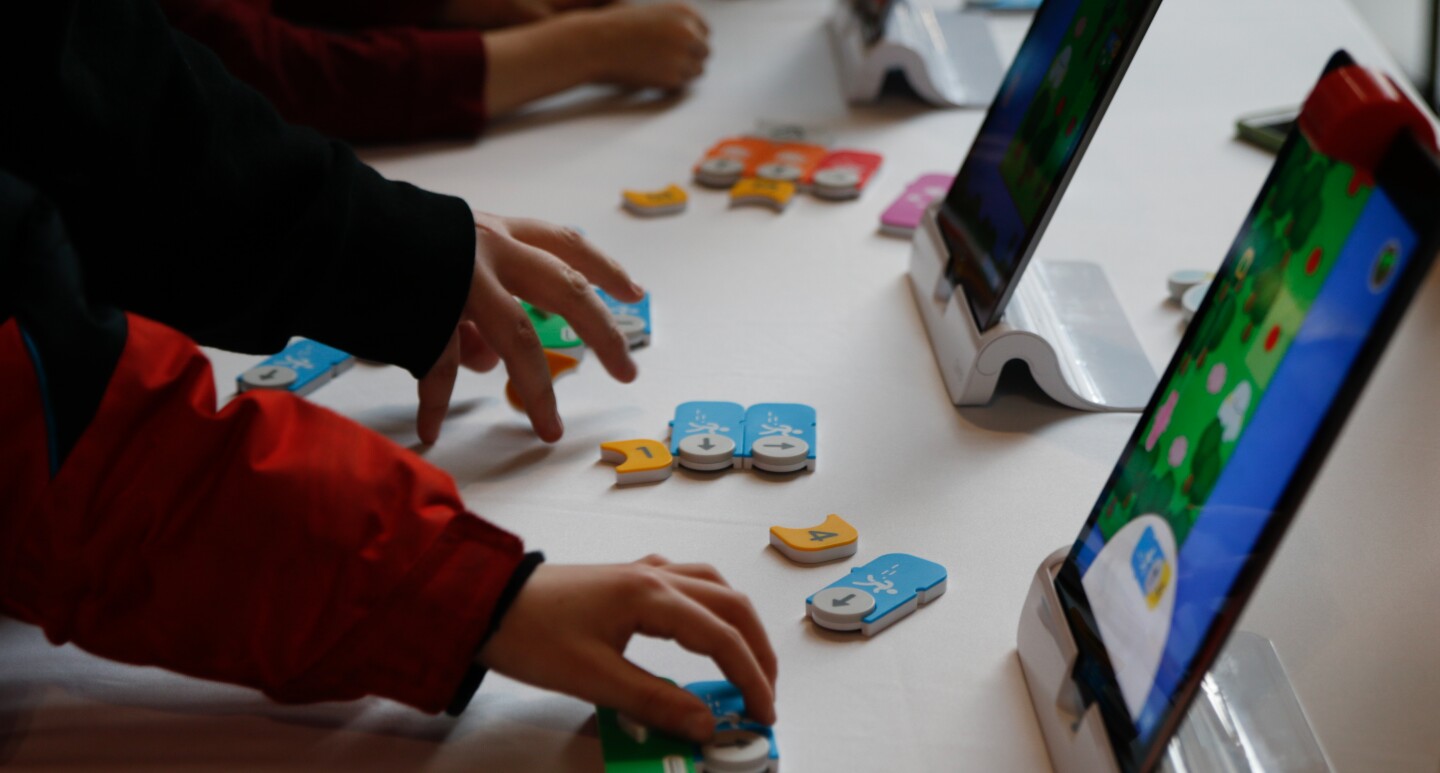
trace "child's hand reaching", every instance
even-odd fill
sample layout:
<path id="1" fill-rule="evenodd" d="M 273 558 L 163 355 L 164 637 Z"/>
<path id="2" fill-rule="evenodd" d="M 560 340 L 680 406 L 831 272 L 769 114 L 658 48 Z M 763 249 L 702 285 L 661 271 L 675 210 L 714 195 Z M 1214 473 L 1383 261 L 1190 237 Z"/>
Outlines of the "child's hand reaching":
<path id="1" fill-rule="evenodd" d="M 713 736 L 715 720 L 708 708 L 694 695 L 639 668 L 623 657 L 627 642 L 636 634 L 674 640 L 687 650 L 713 658 L 727 679 L 741 689 L 749 715 L 761 723 L 773 724 L 777 660 L 762 625 L 748 598 L 730 588 L 713 568 L 702 564 L 673 564 L 655 555 L 627 565 L 540 565 L 523 588 L 478 658 L 486 667 L 515 679 L 613 708 L 646 725 L 701 742 Z"/>

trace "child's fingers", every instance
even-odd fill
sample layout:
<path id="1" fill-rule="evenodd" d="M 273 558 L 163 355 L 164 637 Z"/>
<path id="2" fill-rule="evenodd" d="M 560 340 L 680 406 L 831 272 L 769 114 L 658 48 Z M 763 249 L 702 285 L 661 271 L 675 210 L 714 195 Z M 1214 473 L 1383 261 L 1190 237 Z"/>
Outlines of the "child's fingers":
<path id="1" fill-rule="evenodd" d="M 713 737 L 716 720 L 709 708 L 695 695 L 636 666 L 613 651 L 604 650 L 591 670 L 595 680 L 592 685 L 595 703 L 613 708 L 644 725 L 700 742 L 706 741 Z"/>
<path id="2" fill-rule="evenodd" d="M 549 443 L 557 440 L 563 433 L 563 426 L 558 414 L 549 369 L 535 329 L 519 304 L 494 277 L 483 268 L 477 270 L 466 312 L 469 320 L 474 322 L 480 334 L 505 364 L 507 372 L 538 436 Z"/>
<path id="3" fill-rule="evenodd" d="M 639 632 L 650 636 L 671 639 L 692 652 L 710 657 L 744 696 L 747 711 L 758 720 L 766 724 L 774 723 L 774 691 L 766 673 L 742 632 L 707 607 L 682 592 L 677 591 L 654 597 L 647 603 L 642 603 L 639 612 Z"/>
<path id="4" fill-rule="evenodd" d="M 629 353 L 629 346 L 615 324 L 612 315 L 591 287 L 589 281 L 576 270 L 542 249 L 520 241 L 512 241 L 506 245 L 515 258 L 523 255 L 523 260 L 516 259 L 497 261 L 496 274 L 507 290 L 546 310 L 563 316 L 579 336 L 595 353 L 612 376 L 622 382 L 633 381 L 638 371 Z"/>
<path id="5" fill-rule="evenodd" d="M 623 302 L 638 302 L 645 293 L 628 275 L 618 263 L 595 247 L 575 229 L 531 219 L 516 218 L 508 221 L 509 232 L 520 240 L 552 254 L 581 273 L 592 283 Z"/>
<path id="6" fill-rule="evenodd" d="M 464 367 L 477 372 L 487 372 L 493 369 L 500 361 L 497 353 L 489 344 L 472 321 L 466 320 L 461 323 L 459 327 L 461 350 L 461 362 Z"/>
<path id="7" fill-rule="evenodd" d="M 417 433 L 422 443 L 433 444 L 438 440 L 441 425 L 447 414 L 460 361 L 460 345 L 458 335 L 453 334 L 440 357 L 430 370 L 417 384 L 419 403 L 417 411 Z"/>
<path id="8" fill-rule="evenodd" d="M 678 588 L 733 627 L 743 636 L 751 653 L 762 669 L 772 689 L 778 674 L 778 659 L 756 611 L 748 597 L 725 586 L 721 580 L 719 585 L 713 581 L 686 576 L 676 578 Z M 666 568 L 672 572 L 680 568 L 671 566 Z"/>

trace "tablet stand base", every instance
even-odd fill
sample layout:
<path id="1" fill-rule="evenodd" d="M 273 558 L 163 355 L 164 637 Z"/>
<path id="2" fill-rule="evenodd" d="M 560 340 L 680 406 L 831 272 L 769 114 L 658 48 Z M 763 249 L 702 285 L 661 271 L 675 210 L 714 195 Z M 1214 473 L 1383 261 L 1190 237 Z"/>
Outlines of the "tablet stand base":
<path id="1" fill-rule="evenodd" d="M 1012 360 L 1024 360 L 1034 381 L 1053 399 L 1070 408 L 1092 411 L 1139 411 L 1146 406 L 1158 380 L 1099 266 L 1090 263 L 1032 261 L 1026 268 L 1000 322 L 981 333 L 961 288 L 951 288 L 944 271 L 948 256 L 936 224 L 937 202 L 927 211 L 912 241 L 910 282 L 951 400 L 958 405 L 984 405 L 991 400 L 1004 366 Z"/>
<path id="2" fill-rule="evenodd" d="M 1160 769 L 1181 773 L 1196 771 L 1326 771 L 1330 768 L 1270 641 L 1253 633 L 1236 631 L 1207 674 L 1187 715 L 1163 756 Z M 1119 773 L 1097 704 L 1082 709 L 1079 692 L 1071 678 L 1077 649 L 1055 588 L 1055 578 L 1069 550 L 1065 547 L 1047 558 L 1035 575 L 1021 614 L 1017 637 L 1017 647 L 1022 669 L 1053 767 L 1057 773 Z"/>
<path id="3" fill-rule="evenodd" d="M 895 0 L 881 37 L 871 45 L 865 42 L 860 18 L 853 12 L 850 0 L 840 0 L 828 23 L 846 97 L 853 102 L 868 102 L 879 98 L 886 77 L 892 70 L 900 70 L 913 90 L 925 101 L 945 107 L 985 107 L 994 98 L 1005 71 L 984 14 L 954 10 L 934 10 L 918 0 Z"/>

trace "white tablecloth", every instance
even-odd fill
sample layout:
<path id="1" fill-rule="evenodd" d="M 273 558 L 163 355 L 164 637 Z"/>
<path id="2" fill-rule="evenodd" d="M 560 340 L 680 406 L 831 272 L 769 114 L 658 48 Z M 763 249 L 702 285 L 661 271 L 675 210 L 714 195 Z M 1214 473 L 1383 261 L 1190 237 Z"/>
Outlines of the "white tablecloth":
<path id="1" fill-rule="evenodd" d="M 1048 763 L 1013 648 L 1020 605 L 1037 562 L 1076 535 L 1136 418 L 1065 411 L 1020 385 L 986 408 L 955 409 L 948 402 L 904 278 L 908 243 L 875 234 L 879 212 L 919 173 L 954 171 L 978 127 L 980 112 L 930 110 L 902 97 L 856 108 L 842 101 L 818 0 L 699 0 L 714 33 L 709 72 L 683 98 L 658 102 L 584 89 L 494 128 L 482 142 L 365 149 L 363 155 L 387 175 L 465 197 L 474 208 L 579 225 L 653 292 L 655 343 L 637 354 L 642 377 L 631 386 L 612 383 L 593 359 L 556 386 L 568 432 L 554 447 L 538 442 L 502 398 L 503 375 L 462 375 L 455 414 L 427 458 L 454 474 L 469 506 L 560 562 L 625 562 L 650 552 L 713 564 L 754 599 L 781 657 L 778 735 L 785 771 L 1038 770 Z M 1240 624 L 1273 639 L 1325 748 L 1338 770 L 1436 771 L 1440 744 L 1440 413 L 1428 402 L 1440 375 L 1440 294 L 1433 279 L 1419 296 Z M 1271 163 L 1271 157 L 1230 139 L 1237 114 L 1300 101 L 1334 48 L 1345 46 L 1367 64 L 1389 62 L 1342 0 L 1167 0 L 1037 253 L 1037 259 L 1084 259 L 1102 263 L 1157 370 L 1179 341 L 1180 311 L 1165 301 L 1165 275 L 1182 267 L 1213 267 L 1223 256 Z M 253 692 L 100 661 L 71 647 L 51 648 L 35 628 L 0 620 L 0 762 L 27 767 L 241 768 L 598 771 L 602 763 L 590 706 L 491 676 L 462 718 L 429 718 L 384 700 L 306 707 L 277 707 Z M 859 202 L 829 203 L 802 196 L 784 214 L 728 207 L 725 195 L 692 188 L 688 213 L 650 222 L 619 210 L 619 190 L 687 183 L 690 166 L 714 140 L 749 128 L 757 118 L 809 122 L 833 129 L 840 144 L 883 152 L 886 166 Z M 787 480 L 734 471 L 716 477 L 682 472 L 660 485 L 615 489 L 613 468 L 597 460 L 600 441 L 663 436 L 676 404 L 693 399 L 806 402 L 819 410 L 818 471 Z M 873 640 L 819 633 L 803 620 L 803 601 L 851 564 L 799 567 L 766 547 L 768 526 L 815 524 L 834 511 L 861 530 L 860 561 L 890 551 L 913 552 L 949 567 L 948 594 Z M 312 397 L 412 447 L 414 384 L 400 369 L 360 366 Z M 668 643 L 637 640 L 628 654 L 642 666 L 681 682 L 719 677 L 715 666 Z M 217 380 L 224 386 L 257 358 L 215 353 Z M 1013 51 L 1026 27 L 1023 16 L 996 21 L 1003 49 Z"/>

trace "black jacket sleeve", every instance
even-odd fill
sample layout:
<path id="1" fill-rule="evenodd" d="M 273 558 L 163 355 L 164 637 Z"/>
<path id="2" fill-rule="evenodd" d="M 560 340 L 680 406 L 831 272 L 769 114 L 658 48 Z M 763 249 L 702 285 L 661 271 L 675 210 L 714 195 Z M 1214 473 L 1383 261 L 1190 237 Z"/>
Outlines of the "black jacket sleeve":
<path id="1" fill-rule="evenodd" d="M 292 334 L 315 338 L 360 356 L 401 365 L 419 377 L 429 369 L 449 339 L 466 296 L 473 267 L 474 230 L 465 202 L 386 180 L 358 160 L 347 146 L 282 122 L 263 98 L 231 77 L 207 50 L 172 30 L 149 0 L 47 0 L 5 4 L 0 21 L 0 168 L 11 169 L 55 203 L 80 257 L 91 299 L 157 319 L 208 345 L 258 353 L 278 351 Z"/>

